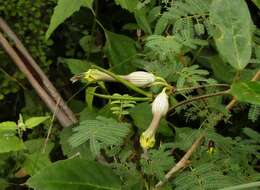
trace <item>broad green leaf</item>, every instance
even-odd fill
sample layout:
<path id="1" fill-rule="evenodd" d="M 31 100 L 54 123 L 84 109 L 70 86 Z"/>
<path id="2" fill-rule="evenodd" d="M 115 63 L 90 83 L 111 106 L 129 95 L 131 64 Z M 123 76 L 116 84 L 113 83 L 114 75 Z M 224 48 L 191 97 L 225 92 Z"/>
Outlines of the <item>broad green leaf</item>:
<path id="1" fill-rule="evenodd" d="M 246 2 L 243 0 L 214 0 L 211 6 L 210 17 L 211 21 L 216 27 L 216 31 L 213 37 L 214 37 L 217 48 L 222 58 L 235 68 L 237 70 L 243 70 L 248 64 L 251 57 L 251 43 L 252 33 L 251 28 L 252 22 L 248 8 Z"/>
<path id="2" fill-rule="evenodd" d="M 23 164 L 22 163 L 22 167 L 26 172 L 26 173 L 32 176 L 33 175 L 42 169 L 47 167 L 51 165 L 51 162 L 48 155 L 47 154 L 37 153 L 33 153 L 35 154 L 31 154 L 27 155 L 25 160 Z"/>
<path id="3" fill-rule="evenodd" d="M 15 131 L 17 128 L 17 124 L 15 122 L 11 121 L 4 121 L 6 122 L 1 122 L 0 125 L 0 132 L 7 131 Z"/>
<path id="4" fill-rule="evenodd" d="M 96 149 L 102 145 L 104 146 L 113 145 L 121 145 L 123 141 L 123 138 L 128 134 L 129 130 L 129 124 L 127 123 L 120 123 L 115 120 L 111 118 L 107 118 L 99 116 L 94 120 L 87 120 L 80 122 L 79 126 L 73 129 L 74 133 L 69 139 L 69 141 L 72 146 L 73 147 L 77 147 L 88 141 L 90 142 L 90 144 L 91 150 L 95 150 L 93 154 L 97 153 Z"/>
<path id="5" fill-rule="evenodd" d="M 126 36 L 114 33 L 111 32 L 106 30 L 105 32 L 106 40 L 105 50 L 107 53 L 110 62 L 113 67 L 114 72 L 115 71 L 120 72 L 120 74 L 126 74 L 134 70 L 133 66 L 130 64 L 132 59 L 135 58 L 135 57 L 137 53 L 134 40 Z"/>
<path id="6" fill-rule="evenodd" d="M 57 5 L 54 10 L 54 12 L 51 19 L 50 24 L 45 36 L 46 40 L 49 39 L 49 38 L 55 29 L 69 17 L 74 13 L 76 12 L 83 6 L 91 8 L 93 0 L 59 0 Z"/>
<path id="7" fill-rule="evenodd" d="M 260 8 L 260 0 L 252 0 L 254 3 L 258 8 L 259 10 Z"/>
<path id="8" fill-rule="evenodd" d="M 137 0 L 115 0 L 115 3 L 119 5 L 124 9 L 126 9 L 130 12 L 134 12 L 136 8 L 139 1 Z"/>
<path id="9" fill-rule="evenodd" d="M 121 182 L 119 177 L 114 174 L 112 170 L 106 166 L 97 163 L 93 161 L 82 159 L 67 159 L 69 160 L 59 161 L 44 169 L 38 172 L 37 174 L 33 176 L 27 181 L 27 185 L 32 188 L 42 190 L 91 190 L 95 189 L 106 190 L 117 190 L 121 189 Z"/>
<path id="10" fill-rule="evenodd" d="M 50 141 L 48 141 L 46 147 L 45 144 L 45 139 L 41 138 L 37 138 L 39 139 L 34 139 L 28 140 L 24 142 L 25 145 L 27 150 L 30 154 L 43 152 L 43 148 L 45 148 L 45 154 L 49 154 L 53 148 L 55 144 Z"/>
<path id="11" fill-rule="evenodd" d="M 89 69 L 90 69 L 91 63 L 85 60 L 75 59 L 61 59 L 61 62 L 65 63 L 68 67 L 72 74 L 75 75 L 85 72 Z"/>
<path id="12" fill-rule="evenodd" d="M 13 151 L 17 151 L 21 150 L 25 148 L 23 141 L 18 138 L 19 137 L 14 136 L 10 136 L 7 134 L 0 134 L 0 153 L 4 153 Z"/>
<path id="13" fill-rule="evenodd" d="M 95 41 L 94 37 L 90 35 L 85 35 L 87 36 L 82 37 L 79 42 L 79 43 L 83 50 L 87 53 L 95 53 L 100 52 L 101 49 L 95 45 L 96 44 L 92 42 L 96 42 Z"/>
<path id="14" fill-rule="evenodd" d="M 152 119 L 151 105 L 145 102 L 137 105 L 129 110 L 131 116 L 133 120 L 135 125 L 142 130 L 146 130 L 149 126 Z M 172 134 L 172 132 L 168 126 L 167 121 L 163 118 L 160 122 L 160 126 L 157 131 L 167 136 L 171 136 Z"/>
<path id="15" fill-rule="evenodd" d="M 238 101 L 254 104 L 256 105 L 260 105 L 260 82 L 255 82 L 249 81 L 251 82 L 244 82 L 236 83 L 232 84 L 230 92 L 233 96 L 235 96 Z"/>
<path id="16" fill-rule="evenodd" d="M 25 122 L 26 128 L 32 129 L 33 128 L 44 122 L 51 117 L 47 116 L 43 116 L 41 117 L 32 117 L 26 120 Z"/>

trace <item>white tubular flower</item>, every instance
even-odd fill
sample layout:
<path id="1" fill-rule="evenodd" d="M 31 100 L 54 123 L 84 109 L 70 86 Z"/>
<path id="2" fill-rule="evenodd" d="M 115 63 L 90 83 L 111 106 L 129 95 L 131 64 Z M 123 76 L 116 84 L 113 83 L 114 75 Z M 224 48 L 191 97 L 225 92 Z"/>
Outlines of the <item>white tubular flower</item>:
<path id="1" fill-rule="evenodd" d="M 151 73 L 150 73 L 143 71 L 135 71 L 137 72 L 133 72 L 127 75 L 120 76 L 123 78 L 136 86 L 141 87 L 146 87 L 150 85 L 155 81 L 156 77 Z"/>
<path id="2" fill-rule="evenodd" d="M 159 114 L 157 115 L 165 116 L 167 114 L 169 107 L 168 95 L 167 95 L 165 91 L 166 91 L 166 88 L 164 88 L 162 92 L 159 94 L 157 96 L 153 102 L 152 105 L 152 113 L 155 115 Z"/>
<path id="3" fill-rule="evenodd" d="M 84 79 L 88 81 L 88 82 L 99 81 L 114 81 L 114 78 L 107 74 L 103 72 L 96 69 L 89 69 L 87 72 L 77 75 L 71 78 L 71 81 L 74 82 L 78 81 L 79 80 Z"/>
<path id="4" fill-rule="evenodd" d="M 140 139 L 140 145 L 141 145 L 143 149 L 147 149 L 152 148 L 155 144 L 155 135 L 157 130 L 159 126 L 160 119 L 167 114 L 167 112 L 169 108 L 168 96 L 165 91 L 167 89 L 165 88 L 155 99 L 152 104 L 152 108 L 153 118 L 151 123 L 147 130 L 141 134 Z"/>

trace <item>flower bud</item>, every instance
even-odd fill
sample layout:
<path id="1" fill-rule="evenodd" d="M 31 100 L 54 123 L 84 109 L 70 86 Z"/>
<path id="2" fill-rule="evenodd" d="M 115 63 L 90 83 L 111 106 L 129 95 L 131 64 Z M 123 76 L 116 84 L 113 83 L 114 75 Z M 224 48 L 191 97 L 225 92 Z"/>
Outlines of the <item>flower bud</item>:
<path id="1" fill-rule="evenodd" d="M 169 107 L 168 96 L 165 91 L 166 89 L 164 88 L 162 92 L 159 94 L 157 96 L 154 100 L 152 104 L 152 113 L 157 115 L 165 116 L 167 114 Z"/>
<path id="2" fill-rule="evenodd" d="M 136 86 L 141 87 L 146 87 L 153 83 L 155 80 L 156 79 L 154 75 L 151 73 L 146 72 L 142 71 L 135 71 L 137 72 L 133 72 L 127 75 L 122 76 L 122 78 L 123 78 Z"/>
<path id="3" fill-rule="evenodd" d="M 77 80 L 84 79 L 88 81 L 88 82 L 99 81 L 114 81 L 114 78 L 113 78 L 109 75 L 103 72 L 96 69 L 89 69 L 87 72 L 77 75 L 71 78 L 71 81 L 74 82 L 79 81 Z"/>

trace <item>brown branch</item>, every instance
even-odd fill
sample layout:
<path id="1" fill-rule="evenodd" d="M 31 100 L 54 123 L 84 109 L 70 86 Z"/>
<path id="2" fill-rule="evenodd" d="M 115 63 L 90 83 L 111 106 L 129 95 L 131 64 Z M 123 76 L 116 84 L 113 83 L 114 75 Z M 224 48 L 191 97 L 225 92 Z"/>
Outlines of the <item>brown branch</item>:
<path id="1" fill-rule="evenodd" d="M 156 184 L 155 189 L 160 189 L 174 174 L 182 169 L 186 168 L 189 164 L 190 162 L 189 160 L 193 153 L 202 142 L 204 139 L 204 135 L 201 135 L 200 137 L 196 139 L 196 140 L 189 149 L 186 153 L 176 165 L 170 169 L 168 173 L 165 175 L 164 179 Z"/>
<path id="2" fill-rule="evenodd" d="M 74 114 L 64 101 L 56 89 L 42 70 L 35 61 L 30 54 L 16 35 L 4 20 L 4 19 L 0 17 L 0 27 L 8 36 L 14 43 L 15 46 L 26 60 L 27 60 L 30 65 L 34 70 L 36 72 L 40 79 L 46 92 L 53 98 L 56 103 L 60 101 L 59 107 L 62 109 L 69 118 L 71 121 L 66 125 L 69 125 L 73 124 L 77 122 L 77 120 Z"/>
<path id="3" fill-rule="evenodd" d="M 234 96 L 232 99 L 226 107 L 227 110 L 230 111 L 231 111 L 231 110 L 235 105 L 237 102 L 236 98 Z M 258 81 L 256 80 L 260 79 L 260 69 L 254 76 L 251 80 L 252 81 Z"/>
<path id="4" fill-rule="evenodd" d="M 44 102 L 54 114 L 55 110 L 56 104 L 53 100 L 45 90 L 39 83 L 32 74 L 29 70 L 25 65 L 21 58 L 18 55 L 9 43 L 5 38 L 1 32 L 0 33 L 0 43 L 6 52 L 21 71 L 27 78 L 33 87 Z M 71 123 L 71 121 L 63 111 L 59 109 L 56 114 L 58 120 L 62 126 L 66 127 L 70 125 Z"/>

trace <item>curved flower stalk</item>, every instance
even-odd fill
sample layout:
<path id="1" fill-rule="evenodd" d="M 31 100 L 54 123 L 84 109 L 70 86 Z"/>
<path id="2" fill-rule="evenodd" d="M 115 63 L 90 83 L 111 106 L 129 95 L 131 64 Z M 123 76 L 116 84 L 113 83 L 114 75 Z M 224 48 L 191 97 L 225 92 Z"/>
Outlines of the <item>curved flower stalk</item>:
<path id="1" fill-rule="evenodd" d="M 166 115 L 169 108 L 169 105 L 168 96 L 165 91 L 166 91 L 166 88 L 164 88 L 162 92 L 160 94 L 159 93 L 155 99 L 152 104 L 152 108 L 153 118 L 150 125 L 147 129 L 147 130 L 142 133 L 140 137 L 140 143 L 143 149 L 147 149 L 152 148 L 155 144 L 155 135 L 157 130 L 159 126 L 160 119 Z"/>
<path id="2" fill-rule="evenodd" d="M 126 80 L 138 87 L 147 87 L 151 85 L 156 79 L 156 77 L 151 73 L 143 71 L 136 71 L 134 72 L 133 72 L 127 75 L 122 75 L 121 77 Z"/>
<path id="3" fill-rule="evenodd" d="M 79 80 L 83 79 L 89 82 L 102 81 L 115 81 L 115 79 L 109 75 L 97 69 L 89 69 L 87 72 L 79 74 L 74 76 L 70 79 L 73 83 Z"/>

